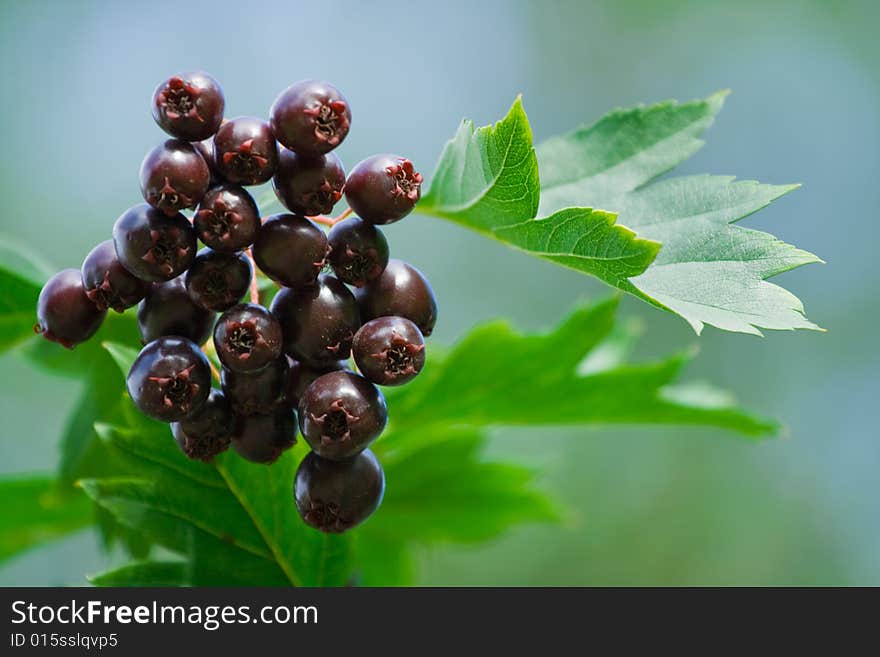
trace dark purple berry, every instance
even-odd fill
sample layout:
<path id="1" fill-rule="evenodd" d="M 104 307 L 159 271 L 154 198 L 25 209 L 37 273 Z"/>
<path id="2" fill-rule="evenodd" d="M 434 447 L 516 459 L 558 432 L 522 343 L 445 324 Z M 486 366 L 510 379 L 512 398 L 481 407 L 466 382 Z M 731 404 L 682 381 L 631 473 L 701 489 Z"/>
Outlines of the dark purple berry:
<path id="1" fill-rule="evenodd" d="M 379 385 L 392 386 L 405 384 L 415 378 L 422 369 L 425 362 L 425 346 L 422 333 L 414 323 L 405 318 L 388 316 L 377 318 L 364 324 L 355 335 L 352 348 L 352 354 L 361 374 L 374 383 Z"/>
<path id="2" fill-rule="evenodd" d="M 322 156 L 309 156 L 301 155 L 287 149 L 280 149 L 278 167 L 273 178 L 273 187 L 280 202 L 291 212 L 312 216 L 330 213 L 341 197 L 345 183 L 345 172 L 339 159 L 333 152 Z"/>
<path id="3" fill-rule="evenodd" d="M 249 259 L 242 253 L 225 253 L 206 248 L 200 251 L 185 276 L 185 285 L 190 296 L 196 304 L 208 310 L 217 311 L 225 311 L 237 304 L 248 290 L 253 273 L 253 269 Z"/>
<path id="4" fill-rule="evenodd" d="M 387 154 L 371 156 L 357 164 L 349 174 L 345 187 L 345 195 L 351 209 L 365 221 L 376 224 L 387 224 L 395 222 L 405 217 L 412 211 L 419 199 L 422 180 L 422 175 L 415 171 L 412 162 L 403 157 Z"/>
<path id="5" fill-rule="evenodd" d="M 305 155 L 322 155 L 337 147 L 347 135 L 351 124 L 351 113 L 348 103 L 336 87 L 326 82 L 313 80 L 303 80 L 289 87 L 278 96 L 270 109 L 271 125 L 279 142 L 292 151 Z"/>
<path id="6" fill-rule="evenodd" d="M 255 240 L 252 251 L 255 263 L 268 277 L 281 285 L 292 288 L 313 285 L 324 264 L 329 249 L 326 234 L 314 223 L 301 215 L 279 214 L 269 217 L 264 223 Z"/>
<path id="7" fill-rule="evenodd" d="M 212 389 L 207 400 L 198 412 L 186 420 L 170 424 L 172 433 L 178 445 L 185 455 L 189 458 L 208 462 L 228 448 L 233 427 L 234 417 L 229 402 L 221 391 Z"/>
<path id="8" fill-rule="evenodd" d="M 221 371 L 221 385 L 236 414 L 243 415 L 272 413 L 280 404 L 284 402 L 288 377 L 288 362 L 286 356 L 282 356 L 261 369 L 253 372 L 237 372 L 224 367 Z M 293 403 L 287 404 L 293 408 Z"/>
<path id="9" fill-rule="evenodd" d="M 277 319 L 265 308 L 256 304 L 241 304 L 225 312 L 218 320 L 214 329 L 213 340 L 218 357 L 224 366 L 238 372 L 252 372 L 260 369 L 279 358 L 282 352 L 282 328 Z"/>
<path id="10" fill-rule="evenodd" d="M 89 339 L 99 328 L 106 314 L 106 310 L 101 310 L 88 297 L 83 287 L 81 273 L 74 269 L 65 269 L 50 278 L 40 292 L 37 304 L 37 322 L 34 327 L 34 331 L 50 341 L 56 342 L 69 349 Z"/>
<path id="11" fill-rule="evenodd" d="M 421 272 L 405 262 L 395 259 L 391 259 L 380 277 L 355 291 L 363 321 L 367 321 L 384 316 L 397 316 L 406 318 L 416 324 L 424 336 L 430 336 L 437 320 L 437 302 L 432 288 Z"/>
<path id="12" fill-rule="evenodd" d="M 272 177 L 276 169 L 278 157 L 276 141 L 271 129 L 267 123 L 255 117 L 239 117 L 222 124 L 214 138 L 214 150 L 215 164 L 222 176 L 231 182 L 247 185 L 254 185 L 264 183 Z"/>
<path id="13" fill-rule="evenodd" d="M 157 146 L 145 156 L 140 169 L 140 181 L 143 197 L 150 205 L 169 215 L 175 215 L 179 210 L 195 207 L 201 200 L 210 185 L 210 170 L 200 153 L 188 142 L 171 139 Z"/>
<path id="14" fill-rule="evenodd" d="M 289 365 L 286 387 L 286 401 L 293 406 L 297 406 L 302 395 L 311 383 L 324 374 L 334 371 L 348 369 L 348 361 L 344 360 L 331 362 L 315 366 L 305 364 L 286 356 Z"/>
<path id="15" fill-rule="evenodd" d="M 321 376 L 308 387 L 299 402 L 299 426 L 304 437 L 314 452 L 325 458 L 336 460 L 349 458 L 361 452 L 381 434 L 387 422 L 387 410 L 385 400 L 379 389 L 362 376 L 346 371 L 336 371 Z"/>
<path id="16" fill-rule="evenodd" d="M 174 278 L 188 269 L 196 255 L 197 241 L 195 231 L 187 219 L 180 213 L 168 216 L 146 204 L 140 204 L 129 209 L 118 218 L 113 229 L 113 240 L 117 256 L 122 266 L 139 279 L 151 282 L 166 281 Z"/>
<path id="17" fill-rule="evenodd" d="M 174 337 L 162 337 L 145 346 L 134 361 L 127 378 L 127 388 L 132 400 L 141 412 L 154 419 L 166 422 L 175 422 L 190 418 L 200 411 L 211 391 L 211 374 L 209 362 L 196 343 L 184 338 Z"/>
<path id="18" fill-rule="evenodd" d="M 293 409 L 283 406 L 272 414 L 257 414 L 237 417 L 232 437 L 232 447 L 242 458 L 257 463 L 270 464 L 276 461 L 284 451 L 296 444 L 297 425 L 296 414 Z"/>
<path id="19" fill-rule="evenodd" d="M 298 511 L 306 524 L 324 533 L 342 533 L 364 522 L 380 505 L 384 494 L 385 480 L 382 468 L 372 451 L 366 450 L 352 459 L 343 461 L 333 461 L 322 458 L 314 453 L 308 454 L 300 464 L 295 477 L 294 494 Z"/>
<path id="20" fill-rule="evenodd" d="M 321 274 L 315 286 L 296 289 L 282 288 L 272 301 L 271 310 L 281 324 L 284 337 L 284 352 L 295 359 L 315 365 L 349 358 L 352 340 L 360 325 L 360 318 L 356 302 L 352 294 L 342 282 L 331 276 Z"/>
<path id="21" fill-rule="evenodd" d="M 82 264 L 81 273 L 84 290 L 89 299 L 102 311 L 111 308 L 120 313 L 126 309 L 135 305 L 146 296 L 150 284 L 133 275 L 121 265 L 116 254 L 113 240 L 107 240 L 93 248 Z"/>
<path id="22" fill-rule="evenodd" d="M 249 193 L 239 185 L 223 184 L 212 188 L 205 194 L 194 216 L 194 224 L 199 238 L 207 246 L 217 251 L 232 252 L 243 250 L 252 244 L 260 228 L 261 220 L 257 205 Z"/>
<path id="23" fill-rule="evenodd" d="M 335 224 L 328 234 L 328 241 L 331 249 L 328 260 L 336 276 L 346 283 L 358 287 L 379 277 L 386 267 L 389 257 L 389 249 L 387 241 L 381 230 L 357 217 L 351 217 Z"/>
<path id="24" fill-rule="evenodd" d="M 154 120 L 165 131 L 175 137 L 189 141 L 200 141 L 213 135 L 220 126 L 223 116 L 225 101 L 223 92 L 218 82 L 205 72 L 187 72 L 173 76 L 159 84 L 153 95 L 152 112 Z"/>
<path id="25" fill-rule="evenodd" d="M 191 142 L 194 147 L 204 159 L 209 168 L 210 174 L 210 188 L 224 183 L 225 181 L 216 166 L 214 153 L 215 151 L 213 137 L 204 140 Z"/>
<path id="26" fill-rule="evenodd" d="M 196 304 L 188 293 L 181 277 L 167 282 L 152 284 L 145 298 L 138 307 L 137 320 L 142 343 L 146 344 L 164 336 L 175 336 L 187 339 L 201 345 L 210 337 L 215 317 L 214 313 Z"/>

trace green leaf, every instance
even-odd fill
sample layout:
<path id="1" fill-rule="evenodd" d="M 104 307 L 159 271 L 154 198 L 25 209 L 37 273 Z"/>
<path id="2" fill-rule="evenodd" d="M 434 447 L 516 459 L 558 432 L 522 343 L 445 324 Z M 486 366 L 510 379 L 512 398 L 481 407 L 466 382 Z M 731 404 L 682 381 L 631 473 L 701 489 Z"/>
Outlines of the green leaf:
<path id="1" fill-rule="evenodd" d="M 691 156 L 703 143 L 699 138 L 721 108 L 726 91 L 705 99 L 682 104 L 671 102 L 613 112 L 591 126 L 546 141 L 533 152 L 529 124 L 518 100 L 502 122 L 476 130 L 466 121 L 442 154 L 429 192 L 418 206 L 418 211 L 452 220 L 536 256 L 596 277 L 651 304 L 679 314 L 699 333 L 705 324 L 732 331 L 760 334 L 760 329 L 818 329 L 804 315 L 803 305 L 793 294 L 765 279 L 805 264 L 821 262 L 816 256 L 783 243 L 768 234 L 735 226 L 735 222 L 769 204 L 795 186 L 772 186 L 749 182 L 735 183 L 731 177 L 694 176 L 647 184 Z M 531 158 L 536 157 L 541 171 L 538 184 Z"/>
<path id="2" fill-rule="evenodd" d="M 93 516 L 89 502 L 82 496 L 59 496 L 55 481 L 48 475 L 7 476 L 0 479 L 0 497 L 3 501 L 3 512 L 0 516 L 0 563 L 43 543 L 61 538 L 93 523 Z"/>
<path id="3" fill-rule="evenodd" d="M 88 577 L 89 581 L 95 586 L 106 587 L 174 587 L 189 586 L 193 584 L 187 561 L 143 561 L 132 563 Z"/>
<path id="4" fill-rule="evenodd" d="M 140 350 L 136 348 L 110 341 L 105 341 L 101 344 L 107 351 L 122 374 L 126 377 Z"/>
<path id="5" fill-rule="evenodd" d="M 20 262 L 20 258 L 9 245 L 0 242 L 0 354 L 34 335 L 34 326 L 36 319 L 36 306 L 41 287 L 32 277 L 35 273 L 32 268 Z M 27 273 L 21 273 L 12 267 L 16 265 Z"/>

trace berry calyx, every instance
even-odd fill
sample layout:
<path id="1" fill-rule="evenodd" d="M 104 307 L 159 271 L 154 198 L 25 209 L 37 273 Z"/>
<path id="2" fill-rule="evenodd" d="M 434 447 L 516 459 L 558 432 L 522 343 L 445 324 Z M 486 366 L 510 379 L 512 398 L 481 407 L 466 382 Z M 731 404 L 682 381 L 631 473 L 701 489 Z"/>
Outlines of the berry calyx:
<path id="1" fill-rule="evenodd" d="M 291 408 L 283 407 L 272 414 L 257 414 L 237 417 L 232 436 L 232 447 L 240 457 L 253 462 L 267 464 L 273 463 L 288 449 L 296 443 L 297 425 L 296 413 Z"/>
<path id="2" fill-rule="evenodd" d="M 229 254 L 215 251 L 209 248 L 199 251 L 185 278 L 185 286 L 192 300 L 201 307 L 213 311 L 225 311 L 237 304 L 248 290 L 253 273 L 253 269 L 249 259 L 242 253 Z"/>
<path id="3" fill-rule="evenodd" d="M 289 87 L 276 98 L 270 110 L 270 122 L 279 142 L 287 148 L 300 154 L 313 156 L 325 154 L 338 146 L 345 138 L 350 128 L 351 114 L 348 103 L 336 87 L 324 81 L 310 80 L 303 80 Z"/>
<path id="4" fill-rule="evenodd" d="M 129 209 L 118 218 L 113 229 L 113 239 L 117 257 L 124 268 L 139 279 L 150 282 L 166 281 L 176 277 L 188 269 L 196 255 L 196 234 L 188 220 L 180 213 L 169 216 L 144 203 Z"/>
<path id="5" fill-rule="evenodd" d="M 380 385 L 392 386 L 405 384 L 417 376 L 424 366 L 425 360 L 425 346 L 422 334 L 414 323 L 407 319 L 399 317 L 380 317 L 364 324 L 356 334 L 353 342 L 352 353 L 361 374 L 374 383 Z"/>
<path id="6" fill-rule="evenodd" d="M 326 234 L 313 222 L 301 215 L 279 214 L 270 217 L 265 221 L 256 238 L 252 251 L 255 263 L 268 277 L 281 285 L 291 288 L 297 288 L 313 285 L 325 264 L 329 248 Z"/>
<path id="7" fill-rule="evenodd" d="M 214 149 L 215 165 L 222 176 L 231 182 L 247 185 L 254 185 L 266 182 L 274 175 L 278 160 L 277 145 L 274 134 L 267 123 L 254 117 L 238 117 L 223 124 L 214 137 Z"/>
<path id="8" fill-rule="evenodd" d="M 238 372 L 252 372 L 260 369 L 279 358 L 282 352 L 282 327 L 276 318 L 265 308 L 256 304 L 240 304 L 224 313 L 217 321 L 213 335 L 214 345 L 219 359 L 225 367 Z"/>
<path id="9" fill-rule="evenodd" d="M 175 137 L 189 141 L 200 141 L 208 138 L 216 132 L 222 121 L 225 103 L 224 94 L 218 82 L 205 72 L 186 72 L 171 77 L 159 84 L 154 92 L 152 106 L 152 115 L 157 124 L 166 132 Z"/>
<path id="10" fill-rule="evenodd" d="M 164 336 L 175 336 L 188 339 L 198 344 L 202 344 L 210 337 L 215 317 L 215 313 L 195 303 L 187 291 L 182 278 L 177 278 L 167 282 L 152 284 L 145 298 L 138 307 L 137 320 L 142 343 L 146 344 Z"/>
<path id="11" fill-rule="evenodd" d="M 259 370 L 251 372 L 239 372 L 223 367 L 221 371 L 221 386 L 236 413 L 240 415 L 265 414 L 273 412 L 285 401 L 288 378 L 288 361 L 286 356 L 282 356 Z M 288 406 L 295 406 L 292 402 Z"/>
<path id="12" fill-rule="evenodd" d="M 34 331 L 49 340 L 70 349 L 87 340 L 98 331 L 106 314 L 106 309 L 102 310 L 89 299 L 84 288 L 80 272 L 75 269 L 65 269 L 51 277 L 43 287 L 39 295 L 37 305 L 37 322 L 34 327 Z"/>
<path id="13" fill-rule="evenodd" d="M 408 215 L 419 201 L 423 179 L 421 174 L 416 172 L 411 161 L 400 156 L 388 154 L 380 154 L 367 158 L 356 165 L 349 174 L 345 187 L 345 196 L 352 210 L 364 220 L 376 224 L 388 224 L 398 221 Z"/>
<path id="14" fill-rule="evenodd" d="M 321 376 L 307 388 L 299 402 L 299 416 L 300 430 L 314 452 L 325 458 L 336 460 L 350 458 L 364 449 L 382 433 L 387 422 L 387 409 L 383 395 L 375 386 L 362 376 L 346 371 L 336 371 Z"/>
<path id="15" fill-rule="evenodd" d="M 430 335 L 436 323 L 437 317 L 437 301 L 430 284 L 421 272 L 414 267 L 400 260 L 390 259 L 385 269 L 380 276 L 355 292 L 363 320 L 367 321 L 383 316 L 399 316 L 410 320 L 417 326 L 425 337 Z"/>
<path id="16" fill-rule="evenodd" d="M 329 232 L 328 241 L 330 248 L 328 260 L 336 276 L 345 283 L 357 287 L 361 287 L 370 281 L 379 277 L 386 267 L 389 257 L 388 243 L 381 230 L 357 217 L 351 217 L 336 223 Z"/>
<path id="17" fill-rule="evenodd" d="M 134 276 L 124 268 L 117 257 L 113 241 L 107 240 L 93 248 L 83 262 L 81 269 L 82 283 L 87 296 L 100 311 L 110 308 L 120 313 L 135 305 L 145 297 L 150 285 Z"/>
<path id="18" fill-rule="evenodd" d="M 140 172 L 141 191 L 145 200 L 154 207 L 169 215 L 175 215 L 179 210 L 195 207 L 203 197 L 210 183 L 210 171 L 207 164 L 197 150 L 188 142 L 171 139 L 157 146 L 146 155 L 141 165 Z"/>
<path id="19" fill-rule="evenodd" d="M 205 403 L 197 413 L 185 420 L 171 424 L 172 435 L 183 453 L 191 459 L 209 462 L 229 447 L 234 418 L 229 402 L 221 391 L 212 389 Z"/>
<path id="20" fill-rule="evenodd" d="M 180 421 L 191 417 L 201 409 L 210 394 L 211 378 L 210 366 L 206 357 L 195 343 L 184 338 L 174 337 L 162 337 L 145 346 L 137 356 L 127 376 L 127 386 L 130 397 L 141 412 L 154 419 L 167 422 Z"/>
<path id="21" fill-rule="evenodd" d="M 315 285 L 296 289 L 282 288 L 274 298 L 270 309 L 281 325 L 284 337 L 284 352 L 295 359 L 315 366 L 349 358 L 352 340 L 360 325 L 360 317 L 355 299 L 347 287 L 333 276 L 320 275 Z"/>
<path id="22" fill-rule="evenodd" d="M 364 522 L 380 505 L 383 497 L 385 485 L 384 473 L 378 460 L 370 450 L 366 450 L 351 459 L 342 461 L 333 461 L 322 458 L 314 453 L 308 454 L 299 465 L 295 478 L 294 495 L 299 514 L 309 526 L 326 533 L 342 533 Z"/>
<path id="23" fill-rule="evenodd" d="M 195 212 L 194 225 L 199 238 L 207 246 L 217 251 L 232 252 L 243 250 L 252 244 L 260 228 L 261 222 L 259 211 L 255 202 L 249 193 L 242 186 L 231 184 L 222 184 L 208 190 Z"/>
<path id="24" fill-rule="evenodd" d="M 345 173 L 339 158 L 333 153 L 315 156 L 305 156 L 284 148 L 280 151 L 278 167 L 273 178 L 273 187 L 278 200 L 291 212 L 312 216 L 330 213 L 337 202 L 341 199 L 345 183 Z"/>

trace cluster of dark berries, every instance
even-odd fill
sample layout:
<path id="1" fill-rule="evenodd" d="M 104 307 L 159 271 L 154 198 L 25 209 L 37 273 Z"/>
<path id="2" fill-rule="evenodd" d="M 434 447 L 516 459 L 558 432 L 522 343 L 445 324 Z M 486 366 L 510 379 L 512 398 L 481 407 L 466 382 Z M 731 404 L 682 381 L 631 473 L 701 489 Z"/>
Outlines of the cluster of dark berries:
<path id="1" fill-rule="evenodd" d="M 331 151 L 345 139 L 352 121 L 348 102 L 334 86 L 320 81 L 301 81 L 282 92 L 271 107 L 269 122 L 251 116 L 224 120 L 224 95 L 217 81 L 205 73 L 184 73 L 162 82 L 153 94 L 152 111 L 156 123 L 172 137 L 146 154 L 139 172 L 144 202 L 125 211 L 115 223 L 112 240 L 101 243 L 87 256 L 80 271 L 67 269 L 48 280 L 38 300 L 36 332 L 70 349 L 94 335 L 110 307 L 119 313 L 135 305 L 143 346 L 127 377 L 127 388 L 136 406 L 149 417 L 169 423 L 176 442 L 188 457 L 208 461 L 231 446 L 244 459 L 269 464 L 295 443 L 298 428 L 312 449 L 297 471 L 294 491 L 297 508 L 307 524 L 325 532 L 342 532 L 360 523 L 379 506 L 384 490 L 384 473 L 368 446 L 382 433 L 388 418 L 381 387 L 404 384 L 420 373 L 425 361 L 424 336 L 430 335 L 437 317 L 436 299 L 424 275 L 407 263 L 389 258 L 388 242 L 377 226 L 392 223 L 408 215 L 419 199 L 422 178 L 406 158 L 381 154 L 363 160 L 346 176 L 339 158 Z M 271 181 L 278 199 L 290 212 L 263 218 L 246 187 Z M 259 304 L 254 265 L 281 287 L 268 309 Z M 211 339 L 221 366 L 218 389 L 212 387 L 212 367 L 200 345 Z M 324 217 L 344 195 L 351 210 L 336 220 Z M 249 290 L 251 303 L 240 303 Z M 193 209 L 192 220 L 180 212 Z M 332 226 L 326 234 L 318 223 Z"/>

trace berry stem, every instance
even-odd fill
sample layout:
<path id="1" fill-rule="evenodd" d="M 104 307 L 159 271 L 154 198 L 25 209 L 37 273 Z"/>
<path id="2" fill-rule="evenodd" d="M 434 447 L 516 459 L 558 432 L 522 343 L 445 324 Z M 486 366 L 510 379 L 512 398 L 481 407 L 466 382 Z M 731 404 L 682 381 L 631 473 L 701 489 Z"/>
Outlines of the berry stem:
<path id="1" fill-rule="evenodd" d="M 218 384 L 220 381 L 220 374 L 218 370 L 210 358 L 208 357 L 209 366 L 213 377 Z M 207 350 L 202 346 L 202 351 L 206 353 L 206 357 L 208 355 Z"/>
<path id="2" fill-rule="evenodd" d="M 350 208 L 335 217 L 327 217 L 322 215 L 314 216 L 309 216 L 308 218 L 316 223 L 322 224 L 331 227 L 350 216 L 354 211 Z"/>
<path id="3" fill-rule="evenodd" d="M 249 289 L 250 297 L 250 302 L 254 304 L 260 304 L 257 274 L 257 267 L 253 257 L 252 251 L 249 247 L 245 252 L 252 265 L 252 275 Z"/>

